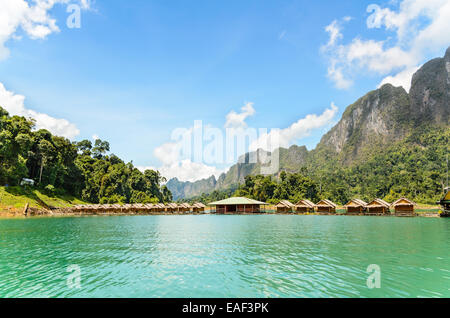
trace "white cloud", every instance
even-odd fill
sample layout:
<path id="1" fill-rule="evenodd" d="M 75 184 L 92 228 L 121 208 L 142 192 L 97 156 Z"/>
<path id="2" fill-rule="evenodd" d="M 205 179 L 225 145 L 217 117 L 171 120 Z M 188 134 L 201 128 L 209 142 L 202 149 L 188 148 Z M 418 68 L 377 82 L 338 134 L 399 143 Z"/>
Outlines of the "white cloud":
<path id="1" fill-rule="evenodd" d="M 12 115 L 22 116 L 35 119 L 37 129 L 47 129 L 53 134 L 71 139 L 78 135 L 79 131 L 76 126 L 65 119 L 58 119 L 45 114 L 28 109 L 24 106 L 25 96 L 19 95 L 7 90 L 1 82 L 0 84 L 0 106 L 7 110 Z"/>
<path id="2" fill-rule="evenodd" d="M 421 67 L 419 66 L 413 66 L 402 71 L 393 76 L 389 76 L 383 79 L 378 86 L 378 88 L 385 84 L 389 83 L 395 86 L 401 86 L 407 91 L 409 91 L 411 86 L 411 81 L 413 74 Z"/>
<path id="3" fill-rule="evenodd" d="M 384 40 L 364 39 L 357 37 L 343 44 L 342 24 L 349 19 L 335 20 L 325 28 L 329 35 L 329 40 L 321 49 L 328 59 L 328 76 L 338 88 L 343 89 L 349 88 L 358 76 L 365 75 L 384 76 L 382 83 L 390 83 L 403 86 L 408 91 L 413 70 L 418 68 L 430 55 L 435 55 L 446 49 L 450 42 L 450 0 L 403 0 L 392 8 L 382 8 L 374 3 L 367 7 L 368 16 L 366 23 L 368 29 L 379 29 L 383 28 L 392 34 Z"/>
<path id="4" fill-rule="evenodd" d="M 181 181 L 189 181 L 193 182 L 199 180 L 208 178 L 214 175 L 217 179 L 222 173 L 227 172 L 228 168 L 224 169 L 218 169 L 217 167 L 211 166 L 201 163 L 193 162 L 189 159 L 185 159 L 168 165 L 164 165 L 158 168 L 152 167 L 138 167 L 139 170 L 144 171 L 147 169 L 157 170 L 168 180 L 176 177 Z"/>
<path id="5" fill-rule="evenodd" d="M 241 113 L 236 113 L 235 111 L 231 111 L 226 117 L 226 121 L 225 126 L 227 128 L 243 128 L 247 127 L 245 120 L 249 117 L 255 114 L 255 110 L 253 107 L 253 103 L 249 102 L 244 105 L 241 109 Z"/>
<path id="6" fill-rule="evenodd" d="M 91 0 L 34 0 L 33 2 L 22 0 L 0 0 L 0 61 L 9 57 L 9 50 L 5 45 L 8 40 L 12 38 L 17 40 L 22 36 L 15 34 L 21 30 L 32 39 L 45 39 L 47 36 L 60 30 L 56 24 L 56 20 L 49 15 L 49 11 L 57 4 L 61 4 L 78 3 L 82 9 L 90 9 Z"/>
<path id="7" fill-rule="evenodd" d="M 338 111 L 337 106 L 333 103 L 331 103 L 330 108 L 326 109 L 321 115 L 309 114 L 286 128 L 278 131 L 274 130 L 259 137 L 258 140 L 250 145 L 250 150 L 255 151 L 258 149 L 262 149 L 268 151 L 272 151 L 279 147 L 287 148 L 292 145 L 297 141 L 308 136 L 313 130 L 318 129 L 331 124 Z"/>

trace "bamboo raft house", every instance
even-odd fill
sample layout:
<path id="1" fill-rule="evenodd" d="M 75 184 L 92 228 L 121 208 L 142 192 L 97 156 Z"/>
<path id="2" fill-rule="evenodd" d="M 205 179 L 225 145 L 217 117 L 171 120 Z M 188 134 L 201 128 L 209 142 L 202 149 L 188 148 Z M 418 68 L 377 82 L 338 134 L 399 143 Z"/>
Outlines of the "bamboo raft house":
<path id="1" fill-rule="evenodd" d="M 294 212 L 293 211 L 293 210 L 295 207 L 295 205 L 290 202 L 286 200 L 282 200 L 275 206 L 277 214 L 278 213 Z"/>
<path id="2" fill-rule="evenodd" d="M 192 205 L 193 211 L 194 213 L 198 213 L 205 212 L 206 206 L 205 204 L 204 206 L 204 204 L 200 202 L 197 202 Z"/>
<path id="3" fill-rule="evenodd" d="M 366 209 L 367 204 L 365 201 L 358 199 L 353 199 L 349 201 L 344 207 L 346 210 L 346 214 L 363 214 Z"/>
<path id="4" fill-rule="evenodd" d="M 366 210 L 365 214 L 372 215 L 381 215 L 390 214 L 390 204 L 383 200 L 378 198 L 377 198 L 372 201 L 366 205 Z"/>
<path id="5" fill-rule="evenodd" d="M 315 204 L 309 200 L 305 199 L 301 200 L 295 205 L 295 211 L 298 212 L 303 213 L 314 212 L 315 206 Z"/>
<path id="6" fill-rule="evenodd" d="M 406 198 L 402 197 L 390 205 L 394 208 L 396 217 L 397 216 L 413 216 L 415 215 L 414 210 L 416 203 Z"/>
<path id="7" fill-rule="evenodd" d="M 323 199 L 316 204 L 316 208 L 318 213 L 335 213 L 336 211 L 337 205 L 331 201 L 326 199 Z"/>
<path id="8" fill-rule="evenodd" d="M 165 206 L 165 208 L 166 212 L 170 212 L 173 213 L 178 212 L 178 205 L 175 203 L 170 203 Z"/>
<path id="9" fill-rule="evenodd" d="M 182 203 L 178 205 L 178 212 L 187 213 L 188 213 L 192 210 L 192 206 L 188 203 Z"/>
<path id="10" fill-rule="evenodd" d="M 215 208 L 216 213 L 221 214 L 246 213 L 258 213 L 265 212 L 265 206 L 268 205 L 267 203 L 243 197 L 234 197 L 211 203 L 208 205 L 216 207 Z M 261 206 L 263 207 L 261 210 Z"/>

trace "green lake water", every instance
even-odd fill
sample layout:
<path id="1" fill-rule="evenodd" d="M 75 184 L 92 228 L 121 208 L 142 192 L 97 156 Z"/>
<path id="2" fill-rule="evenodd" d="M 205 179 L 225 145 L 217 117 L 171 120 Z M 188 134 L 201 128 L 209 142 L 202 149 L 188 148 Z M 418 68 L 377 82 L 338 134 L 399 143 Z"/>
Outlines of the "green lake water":
<path id="1" fill-rule="evenodd" d="M 0 220 L 0 297 L 315 297 L 450 297 L 450 219 L 341 216 L 302 216 L 272 215 L 238 216 L 204 215 L 200 216 L 138 216 L 10 219 Z M 380 288 L 368 288 L 366 282 L 370 274 L 366 269 L 371 263 L 380 267 Z"/>

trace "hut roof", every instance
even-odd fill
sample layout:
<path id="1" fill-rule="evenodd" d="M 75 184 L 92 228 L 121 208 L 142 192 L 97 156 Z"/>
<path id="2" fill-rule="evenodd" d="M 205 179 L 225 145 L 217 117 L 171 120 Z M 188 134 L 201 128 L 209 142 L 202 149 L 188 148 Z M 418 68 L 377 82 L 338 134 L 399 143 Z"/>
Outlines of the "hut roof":
<path id="1" fill-rule="evenodd" d="M 417 205 L 416 203 L 404 197 L 402 197 L 391 204 L 391 206 L 395 207 L 396 206 L 404 206 Z"/>
<path id="2" fill-rule="evenodd" d="M 166 207 L 173 208 L 178 208 L 178 205 L 175 203 L 170 203 L 166 205 L 168 206 Z"/>
<path id="3" fill-rule="evenodd" d="M 154 207 L 154 204 L 150 203 L 148 203 L 144 205 L 145 208 L 150 209 Z"/>
<path id="4" fill-rule="evenodd" d="M 320 201 L 315 205 L 318 206 L 322 206 L 331 207 L 329 206 L 336 208 L 337 206 L 336 204 L 331 201 L 327 199 L 324 199 Z"/>
<path id="5" fill-rule="evenodd" d="M 212 206 L 229 205 L 267 205 L 267 203 L 243 197 L 233 197 L 227 199 L 210 203 L 208 205 Z"/>
<path id="6" fill-rule="evenodd" d="M 283 200 L 279 202 L 276 206 L 277 207 L 286 207 L 291 208 L 295 206 L 295 205 L 290 202 L 286 200 Z"/>
<path id="7" fill-rule="evenodd" d="M 309 200 L 305 199 L 301 200 L 294 206 L 298 207 L 302 207 L 313 208 L 315 207 L 315 204 Z"/>
<path id="8" fill-rule="evenodd" d="M 200 202 L 197 202 L 193 204 L 193 207 L 198 208 L 206 208 L 206 204 L 205 206 L 204 204 Z"/>
<path id="9" fill-rule="evenodd" d="M 178 206 L 185 208 L 191 208 L 192 206 L 188 203 L 182 203 Z"/>
<path id="10" fill-rule="evenodd" d="M 344 206 L 345 208 L 350 207 L 360 206 L 364 207 L 368 204 L 366 202 L 360 199 L 352 199 Z"/>
<path id="11" fill-rule="evenodd" d="M 390 206 L 390 204 L 383 200 L 378 198 L 374 199 L 374 200 L 367 204 L 368 207 L 384 207 L 389 208 Z"/>

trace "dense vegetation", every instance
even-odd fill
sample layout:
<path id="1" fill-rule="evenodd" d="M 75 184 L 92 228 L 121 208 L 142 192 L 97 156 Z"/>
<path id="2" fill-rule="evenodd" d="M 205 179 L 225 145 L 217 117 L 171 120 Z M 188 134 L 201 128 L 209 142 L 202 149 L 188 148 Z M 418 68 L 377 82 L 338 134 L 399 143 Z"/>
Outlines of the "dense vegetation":
<path id="1" fill-rule="evenodd" d="M 141 172 L 130 163 L 126 163 L 113 154 L 109 154 L 110 146 L 108 142 L 97 139 L 94 144 L 87 140 L 72 142 L 65 138 L 52 135 L 49 131 L 43 129 L 35 131 L 33 120 L 17 116 L 11 116 L 0 106 L 0 185 L 18 186 L 23 178 L 28 178 L 36 181 L 38 188 L 50 195 L 55 194 L 61 195 L 65 194 L 74 196 L 88 202 L 97 203 L 146 203 L 167 202 L 172 200 L 172 195 L 166 186 L 162 185 L 166 180 L 156 171 L 148 170 Z"/>
<path id="2" fill-rule="evenodd" d="M 404 140 L 393 144 L 386 148 L 374 146 L 365 150 L 364 160 L 360 160 L 349 166 L 343 165 L 335 154 L 329 152 L 325 149 L 313 153 L 313 157 L 300 168 L 298 173 L 287 173 L 283 171 L 277 176 L 250 175 L 245 177 L 245 181 L 240 187 L 223 191 L 217 191 L 192 198 L 188 201 L 199 200 L 206 203 L 222 199 L 230 195 L 237 196 L 245 196 L 270 203 L 276 203 L 285 199 L 295 203 L 304 198 L 316 202 L 320 199 L 330 199 L 339 204 L 344 204 L 352 198 L 360 198 L 366 201 L 381 197 L 390 203 L 401 197 L 405 196 L 419 203 L 433 204 L 441 197 L 446 181 L 446 156 L 449 151 L 450 128 L 424 127 L 416 129 L 413 133 Z"/>

